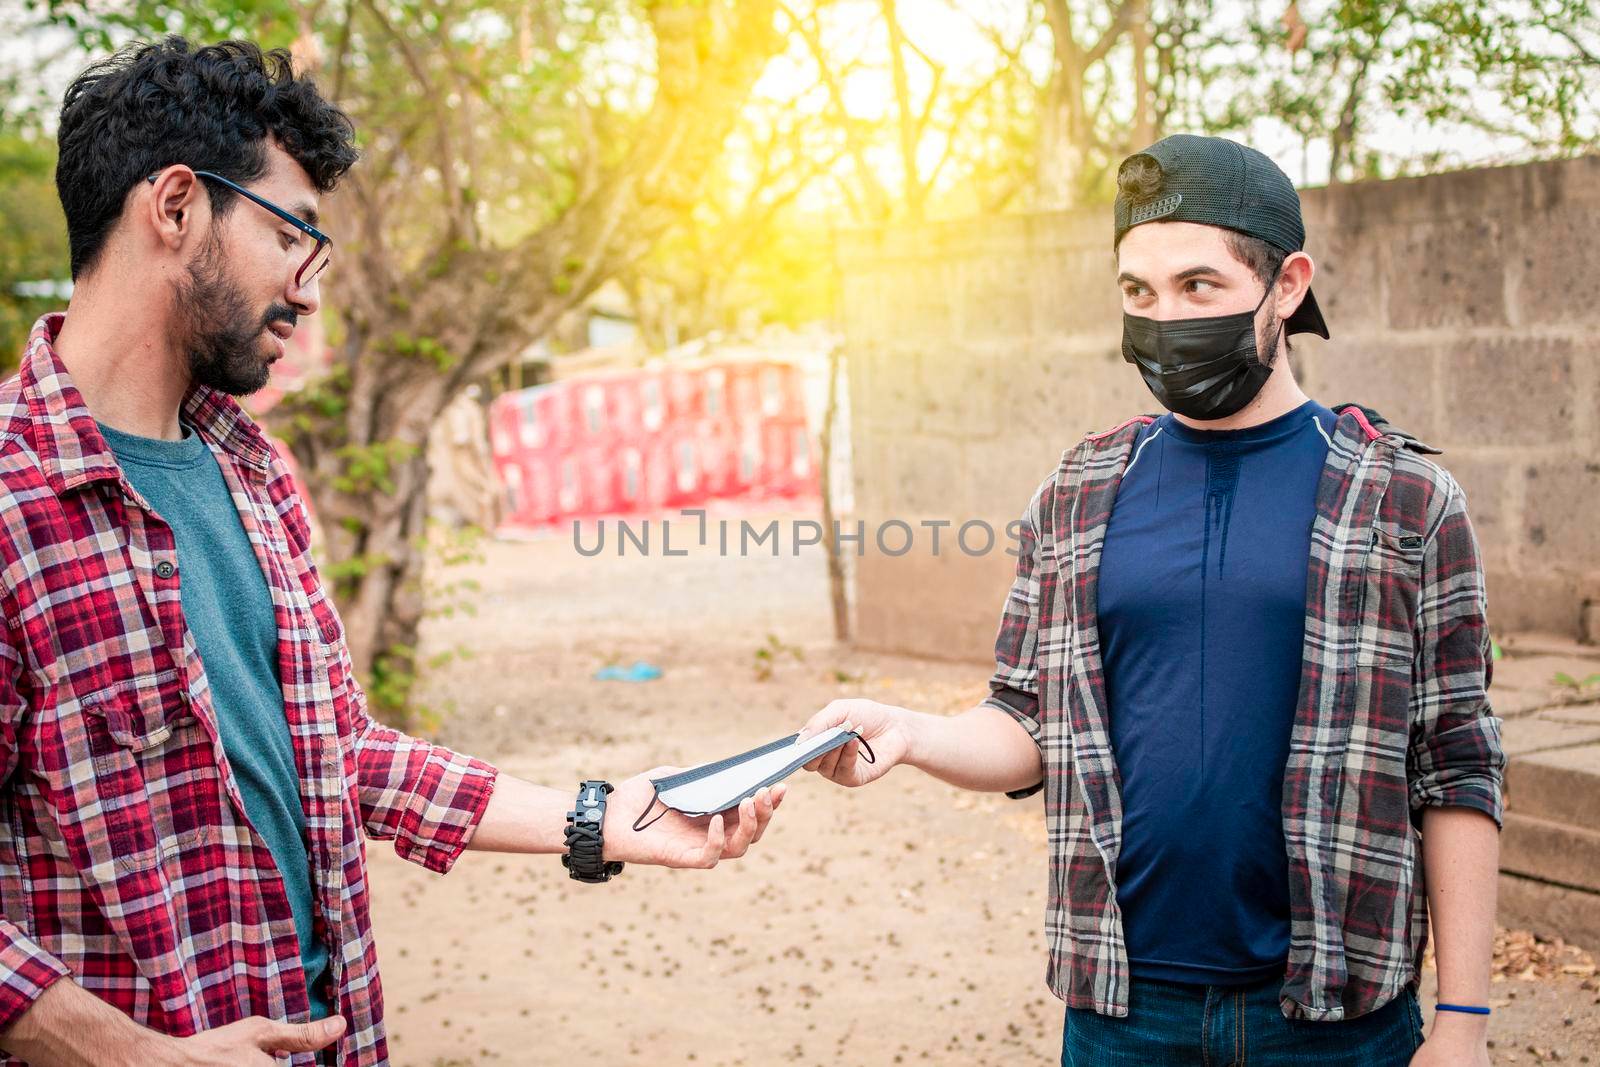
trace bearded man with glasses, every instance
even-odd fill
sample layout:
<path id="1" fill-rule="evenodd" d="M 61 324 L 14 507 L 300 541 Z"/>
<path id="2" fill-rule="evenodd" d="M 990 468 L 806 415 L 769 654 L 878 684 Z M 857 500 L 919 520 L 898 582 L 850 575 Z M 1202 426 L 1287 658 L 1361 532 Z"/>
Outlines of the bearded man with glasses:
<path id="1" fill-rule="evenodd" d="M 318 228 L 318 202 L 357 161 L 351 121 L 293 69 L 288 55 L 236 41 L 197 50 L 172 37 L 128 48 L 80 75 L 65 94 L 56 182 L 67 222 L 74 292 L 67 312 L 45 315 L 33 329 L 17 375 L 0 385 L 0 977 L 0 1063 L 124 1065 L 327 1063 L 367 1067 L 388 1062 L 382 997 L 369 912 L 364 837 L 393 840 L 400 856 L 442 873 L 466 850 L 560 854 L 576 880 L 606 882 L 628 862 L 704 868 L 740 855 L 760 836 L 782 795 L 781 785 L 708 820 L 674 814 L 641 833 L 621 832 L 652 799 L 651 772 L 618 785 L 588 780 L 576 793 L 522 782 L 484 762 L 390 729 L 370 717 L 334 605 L 310 555 L 307 515 L 282 456 L 233 398 L 261 389 L 300 317 L 316 313 L 332 243 Z"/>

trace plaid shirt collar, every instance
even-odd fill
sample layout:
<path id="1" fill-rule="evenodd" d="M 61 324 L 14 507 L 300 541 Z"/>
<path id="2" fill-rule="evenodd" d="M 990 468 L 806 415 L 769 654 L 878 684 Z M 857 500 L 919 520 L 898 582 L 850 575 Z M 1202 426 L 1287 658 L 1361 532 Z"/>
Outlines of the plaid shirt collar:
<path id="1" fill-rule="evenodd" d="M 32 330 L 19 371 L 21 393 L 31 419 L 26 429 L 48 483 L 58 496 L 99 480 L 121 480 L 121 469 L 54 347 L 66 315 L 65 311 L 44 315 Z M 181 406 L 186 420 L 206 439 L 228 452 L 263 480 L 267 475 L 272 452 L 261 430 L 232 397 L 197 382 L 189 387 Z"/>

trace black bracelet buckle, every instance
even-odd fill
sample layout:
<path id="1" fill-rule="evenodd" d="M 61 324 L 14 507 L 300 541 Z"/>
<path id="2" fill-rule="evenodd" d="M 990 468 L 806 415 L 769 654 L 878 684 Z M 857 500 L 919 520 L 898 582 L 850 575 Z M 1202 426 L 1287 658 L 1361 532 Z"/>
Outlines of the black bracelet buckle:
<path id="1" fill-rule="evenodd" d="M 574 880 L 590 883 L 606 882 L 623 870 L 624 864 L 619 861 L 604 861 L 603 856 L 603 827 L 607 796 L 615 789 L 609 782 L 589 780 L 581 784 L 573 810 L 568 812 L 565 838 L 569 853 L 562 856 L 562 863 Z"/>

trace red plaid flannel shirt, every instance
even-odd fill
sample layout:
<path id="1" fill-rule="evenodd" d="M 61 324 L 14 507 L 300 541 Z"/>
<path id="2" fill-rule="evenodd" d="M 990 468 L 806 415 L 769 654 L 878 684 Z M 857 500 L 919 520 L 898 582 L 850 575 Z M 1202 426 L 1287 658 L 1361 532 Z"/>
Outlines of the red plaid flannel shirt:
<path id="1" fill-rule="evenodd" d="M 1341 405 L 1316 496 L 1299 696 L 1284 775 L 1282 822 L 1289 862 L 1291 941 L 1279 1006 L 1288 1018 L 1333 1021 L 1367 1014 L 1418 980 L 1428 929 L 1419 827 L 1423 807 L 1449 805 L 1477 809 L 1501 824 L 1505 754 L 1487 696 L 1492 669 L 1482 566 L 1460 486 L 1428 456 L 1437 453 L 1359 406 Z M 1129 1013 L 1129 967 L 1116 895 L 1116 868 L 1122 840 L 1120 778 L 1112 749 L 1096 614 L 1098 572 L 1106 530 L 1142 417 L 1078 443 L 1040 487 L 1023 516 L 1016 577 L 1001 620 L 989 704 L 1012 715 L 1040 745 L 1050 864 L 1045 930 L 1049 953 L 1047 983 L 1068 1005 L 1118 1017 Z"/>
<path id="2" fill-rule="evenodd" d="M 18 374 L 0 386 L 0 559 L 4 628 L 0 658 L 0 1028 L 11 1025 L 55 979 L 68 976 L 144 1025 L 181 1037 L 254 1015 L 295 1022 L 308 1018 L 309 1003 L 290 906 L 266 844 L 251 828 L 220 741 L 210 689 L 181 610 L 172 532 L 128 483 L 51 345 L 64 317 L 54 313 L 35 325 Z M 340 618 L 310 559 L 306 514 L 283 461 L 248 415 L 226 395 L 196 385 L 183 401 L 184 414 L 215 454 L 269 587 L 277 624 L 284 707 L 295 751 L 313 869 L 315 926 L 331 952 L 330 998 L 349 1024 L 336 1061 L 352 1066 L 387 1062 L 381 991 L 371 928 L 363 835 L 395 840 L 398 854 L 439 872 L 448 870 L 468 842 L 494 787 L 494 768 L 375 723 L 353 672 Z"/>

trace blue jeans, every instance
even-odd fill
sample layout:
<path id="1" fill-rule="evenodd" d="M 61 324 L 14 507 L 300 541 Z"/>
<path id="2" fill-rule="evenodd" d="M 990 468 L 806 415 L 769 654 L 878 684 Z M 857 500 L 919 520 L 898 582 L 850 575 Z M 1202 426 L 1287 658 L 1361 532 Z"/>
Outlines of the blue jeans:
<path id="1" fill-rule="evenodd" d="M 1240 1067 L 1281 1064 L 1302 1067 L 1405 1067 L 1425 1036 L 1416 990 L 1408 985 L 1401 994 L 1374 1011 L 1353 1019 L 1325 1022 L 1284 1018 L 1278 1002 L 1281 977 L 1245 986 L 1200 985 L 1134 978 L 1130 990 L 1130 1014 L 1125 1017 L 1104 1016 L 1087 1009 L 1067 1008 L 1061 1067 Z"/>

